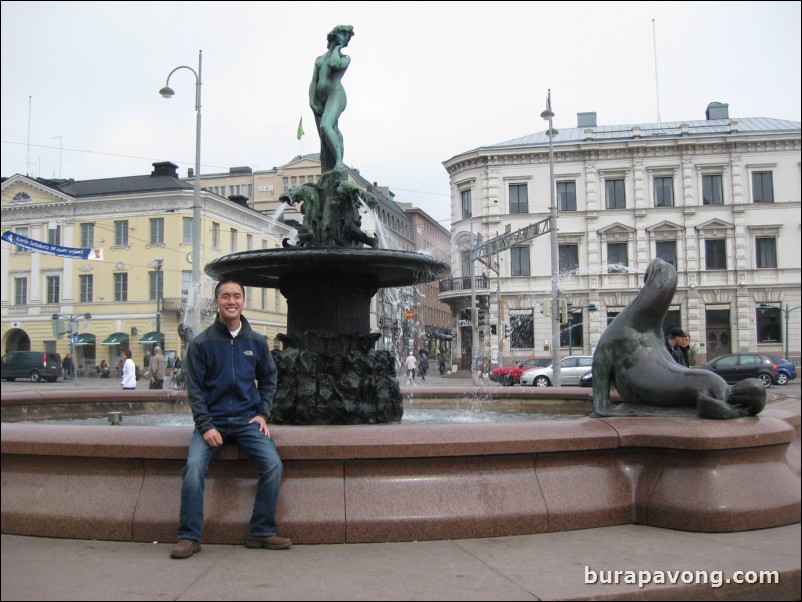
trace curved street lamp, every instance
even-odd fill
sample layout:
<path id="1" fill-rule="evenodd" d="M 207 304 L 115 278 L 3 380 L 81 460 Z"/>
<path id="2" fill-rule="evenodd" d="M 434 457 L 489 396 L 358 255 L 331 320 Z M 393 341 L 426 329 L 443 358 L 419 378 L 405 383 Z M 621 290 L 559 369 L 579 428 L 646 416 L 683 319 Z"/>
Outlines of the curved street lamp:
<path id="1" fill-rule="evenodd" d="M 180 66 L 173 69 L 167 77 L 166 84 L 159 92 L 164 98 L 170 98 L 175 94 L 173 89 L 169 87 L 170 78 L 177 70 L 186 69 L 192 72 L 196 80 L 196 138 L 194 184 L 192 235 L 192 285 L 191 289 L 197 291 L 196 295 L 200 295 L 200 239 L 201 233 L 200 168 L 201 130 L 201 92 L 202 50 L 199 50 L 199 61 L 197 71 L 188 66 Z M 191 328 L 194 337 L 199 333 L 200 317 L 200 304 L 198 298 L 194 305 L 191 320 Z"/>
<path id="2" fill-rule="evenodd" d="M 551 259 L 551 270 L 552 284 L 551 299 L 553 308 L 559 308 L 561 292 L 559 286 L 559 250 L 557 232 L 557 208 L 555 194 L 553 139 L 559 132 L 553 128 L 553 119 L 555 115 L 551 107 L 551 97 L 549 88 L 548 92 L 546 109 L 540 114 L 541 118 L 548 121 L 549 128 L 546 133 L 549 139 L 550 194 L 550 212 L 549 216 Z M 555 387 L 559 387 L 561 383 L 560 366 L 560 318 L 559 313 L 556 309 L 552 313 L 552 357 L 553 375 L 552 379 Z"/>

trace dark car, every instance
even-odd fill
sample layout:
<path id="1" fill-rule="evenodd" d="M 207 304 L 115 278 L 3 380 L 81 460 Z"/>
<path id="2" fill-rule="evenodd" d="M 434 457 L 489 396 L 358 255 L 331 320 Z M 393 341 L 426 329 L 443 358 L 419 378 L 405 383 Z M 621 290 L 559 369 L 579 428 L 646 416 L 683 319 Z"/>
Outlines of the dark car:
<path id="1" fill-rule="evenodd" d="M 775 355 L 770 356 L 777 366 L 777 376 L 774 382 L 779 385 L 784 385 L 788 383 L 788 381 L 796 379 L 796 374 L 795 365 L 785 358 Z"/>
<path id="2" fill-rule="evenodd" d="M 0 359 L 0 378 L 12 382 L 17 378 L 28 379 L 34 383 L 44 379 L 54 383 L 62 373 L 62 360 L 60 354 L 41 351 L 13 351 L 8 353 Z"/>
<path id="3" fill-rule="evenodd" d="M 505 386 L 511 386 L 516 383 L 519 383 L 522 373 L 533 368 L 547 367 L 552 364 L 552 357 L 533 357 L 520 362 L 514 366 L 502 367 L 491 370 L 490 380 L 500 383 Z"/>
<path id="4" fill-rule="evenodd" d="M 579 387 L 592 387 L 592 371 L 589 371 L 579 379 Z"/>
<path id="5" fill-rule="evenodd" d="M 748 378 L 756 378 L 762 381 L 764 387 L 769 387 L 778 380 L 778 367 L 770 355 L 753 353 L 736 353 L 718 357 L 699 368 L 711 371 L 719 375 L 728 383 L 732 384 Z"/>

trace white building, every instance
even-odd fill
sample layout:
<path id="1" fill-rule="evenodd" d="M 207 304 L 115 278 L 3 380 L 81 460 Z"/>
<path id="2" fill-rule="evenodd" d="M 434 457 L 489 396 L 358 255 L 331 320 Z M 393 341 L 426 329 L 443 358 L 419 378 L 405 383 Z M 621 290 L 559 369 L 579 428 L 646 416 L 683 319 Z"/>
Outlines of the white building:
<path id="1" fill-rule="evenodd" d="M 570 328 L 564 325 L 561 339 L 562 353 L 591 353 L 609 321 L 637 295 L 647 264 L 657 256 L 675 265 L 680 278 L 675 299 L 664 323 L 666 329 L 677 324 L 690 333 L 697 365 L 724 353 L 750 350 L 790 356 L 800 362 L 800 123 L 770 118 L 730 119 L 727 104 L 710 103 L 705 120 L 654 124 L 598 126 L 595 113 L 579 113 L 577 128 L 562 129 L 553 139 L 559 251 L 559 288 L 569 303 Z M 452 193 L 452 279 L 441 282 L 440 298 L 450 304 L 459 340 L 453 347 L 463 369 L 470 366 L 471 327 L 465 325 L 470 301 L 469 254 L 473 231 L 484 241 L 548 218 L 550 202 L 548 139 L 546 131 L 462 153 L 446 161 Z M 533 355 L 550 355 L 551 322 L 542 312 L 552 287 L 549 234 L 525 241 L 492 257 L 500 275 L 477 262 L 474 269 L 480 302 L 479 355 L 489 357 L 497 345 L 504 364 Z"/>

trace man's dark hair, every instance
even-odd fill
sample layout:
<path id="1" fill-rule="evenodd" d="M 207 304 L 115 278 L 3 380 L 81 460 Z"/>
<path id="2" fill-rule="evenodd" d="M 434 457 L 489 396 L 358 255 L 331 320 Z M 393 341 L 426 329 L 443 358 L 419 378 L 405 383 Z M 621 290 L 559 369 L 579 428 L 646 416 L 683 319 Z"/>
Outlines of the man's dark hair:
<path id="1" fill-rule="evenodd" d="M 245 295 L 245 286 L 239 281 L 235 279 L 231 278 L 226 278 L 217 283 L 215 288 L 214 295 L 214 299 L 217 299 L 219 290 L 222 285 L 229 283 L 234 283 L 240 286 L 241 290 L 242 288 L 243 298 Z"/>
<path id="2" fill-rule="evenodd" d="M 677 327 L 672 327 L 669 331 L 668 336 L 670 337 L 668 338 L 684 337 L 685 335 L 684 331 L 681 328 Z"/>

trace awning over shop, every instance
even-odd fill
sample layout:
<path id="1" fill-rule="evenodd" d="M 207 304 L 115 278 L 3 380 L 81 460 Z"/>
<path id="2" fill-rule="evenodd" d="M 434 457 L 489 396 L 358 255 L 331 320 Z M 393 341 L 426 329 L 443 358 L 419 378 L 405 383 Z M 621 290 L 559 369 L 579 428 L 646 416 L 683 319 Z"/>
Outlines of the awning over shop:
<path id="1" fill-rule="evenodd" d="M 79 334 L 73 335 L 72 346 L 79 346 L 92 345 L 96 343 L 96 338 L 94 334 L 88 333 L 83 333 Z"/>
<path id="2" fill-rule="evenodd" d="M 151 332 L 144 335 L 138 342 L 139 343 L 145 345 L 152 345 L 158 343 L 163 344 L 164 340 L 164 333 L 160 333 L 157 339 L 157 332 Z"/>
<path id="3" fill-rule="evenodd" d="M 128 342 L 128 335 L 124 333 L 119 333 L 120 332 L 110 335 L 100 344 L 106 346 L 121 345 Z"/>

